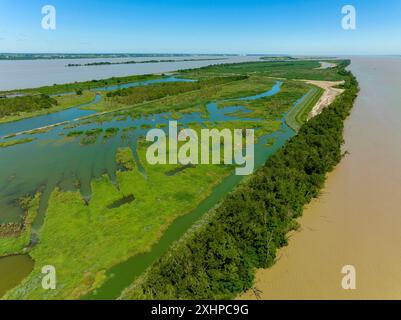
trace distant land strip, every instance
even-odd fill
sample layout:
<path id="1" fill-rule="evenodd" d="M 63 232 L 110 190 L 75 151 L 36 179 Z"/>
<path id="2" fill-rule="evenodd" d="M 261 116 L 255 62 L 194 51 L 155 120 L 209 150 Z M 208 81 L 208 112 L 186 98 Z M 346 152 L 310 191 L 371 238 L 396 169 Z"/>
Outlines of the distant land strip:
<path id="1" fill-rule="evenodd" d="M 176 62 L 197 61 L 206 61 L 221 60 L 225 60 L 228 58 L 201 58 L 195 59 L 184 59 L 176 60 L 172 59 L 156 60 L 135 61 L 131 61 L 111 62 L 95 62 L 83 64 L 67 64 L 66 67 L 76 67 L 89 66 L 110 65 L 132 64 L 153 63 L 159 63 Z"/>

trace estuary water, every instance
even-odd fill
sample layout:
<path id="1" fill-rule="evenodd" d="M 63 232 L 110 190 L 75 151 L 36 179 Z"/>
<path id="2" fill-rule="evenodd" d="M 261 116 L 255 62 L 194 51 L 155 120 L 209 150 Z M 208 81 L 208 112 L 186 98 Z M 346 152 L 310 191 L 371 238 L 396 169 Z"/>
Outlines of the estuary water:
<path id="1" fill-rule="evenodd" d="M 32 88 L 51 85 L 103 79 L 113 77 L 148 74 L 172 72 L 182 69 L 198 68 L 214 64 L 230 63 L 234 63 L 259 60 L 259 57 L 253 56 L 191 56 L 189 57 L 152 57 L 130 58 L 109 58 L 85 59 L 34 60 L 0 61 L 0 91 L 19 89 Z M 135 64 L 123 64 L 71 67 L 67 67 L 68 64 L 84 64 L 98 62 L 122 62 L 124 61 L 139 61 Z M 177 62 L 141 63 L 141 61 L 152 60 L 167 60 L 177 60 Z M 181 61 L 184 59 L 220 59 L 218 60 L 190 61 Z"/>
<path id="2" fill-rule="evenodd" d="M 257 271 L 255 287 L 262 291 L 259 298 L 266 299 L 401 299 L 401 119 L 401 57 L 354 57 L 350 68 L 360 83 L 361 91 L 350 117 L 345 124 L 345 149 L 349 153 L 329 177 L 320 199 L 314 201 L 308 206 L 300 220 L 301 230 L 292 234 L 288 246 L 279 252 L 277 263 L 270 269 Z M 356 271 L 356 290 L 342 290 L 341 280 L 345 276 L 341 272 L 344 265 L 353 265 Z M 247 299 L 256 299 L 252 290 L 240 297 Z"/>

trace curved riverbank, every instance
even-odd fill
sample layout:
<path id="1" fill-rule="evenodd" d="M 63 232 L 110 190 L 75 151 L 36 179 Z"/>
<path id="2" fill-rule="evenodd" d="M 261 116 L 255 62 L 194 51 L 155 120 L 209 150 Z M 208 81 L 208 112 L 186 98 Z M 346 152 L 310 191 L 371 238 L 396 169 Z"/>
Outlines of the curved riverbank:
<path id="1" fill-rule="evenodd" d="M 401 152 L 399 147 L 401 143 L 401 107 L 401 58 L 352 58 L 351 70 L 358 79 L 361 91 L 351 115 L 345 125 L 345 149 L 349 152 L 333 173 L 329 175 L 327 184 L 320 198 L 309 205 L 299 221 L 302 227 L 300 231 L 292 234 L 289 246 L 280 251 L 277 262 L 272 268 L 257 271 L 255 287 L 261 291 L 260 299 L 401 299 L 401 257 L 399 250 L 401 243 L 401 217 L 399 213 L 401 194 Z M 342 277 L 341 268 L 347 264 L 355 265 L 357 290 L 343 290 L 341 286 Z M 253 290 L 240 297 L 246 299 L 256 299 Z"/>

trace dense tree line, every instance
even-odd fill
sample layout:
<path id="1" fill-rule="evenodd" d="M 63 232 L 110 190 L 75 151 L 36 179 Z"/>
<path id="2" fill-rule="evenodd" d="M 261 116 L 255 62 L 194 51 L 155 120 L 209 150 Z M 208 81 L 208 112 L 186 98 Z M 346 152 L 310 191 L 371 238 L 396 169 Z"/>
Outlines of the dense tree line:
<path id="1" fill-rule="evenodd" d="M 52 98 L 47 95 L 37 95 L 33 96 L 25 96 L 10 98 L 0 98 L 0 117 L 15 115 L 21 112 L 33 112 L 38 110 L 47 109 L 57 105 L 57 100 Z"/>
<path id="2" fill-rule="evenodd" d="M 136 87 L 127 88 L 114 91 L 108 93 L 107 97 L 111 98 L 120 103 L 131 105 L 162 98 L 168 96 L 176 95 L 187 92 L 201 89 L 210 86 L 220 85 L 226 83 L 247 79 L 247 76 L 233 76 L 229 77 L 218 77 L 206 80 L 202 80 L 197 82 L 165 83 Z"/>
<path id="3" fill-rule="evenodd" d="M 296 136 L 287 142 L 285 146 L 268 160 L 264 166 L 220 203 L 218 207 L 206 217 L 200 225 L 177 243 L 123 294 L 122 298 L 135 299 L 229 299 L 251 287 L 253 283 L 255 268 L 263 268 L 271 266 L 274 262 L 277 249 L 287 244 L 286 234 L 296 225 L 295 219 L 302 214 L 304 206 L 317 196 L 324 184 L 326 176 L 342 158 L 341 147 L 343 140 L 343 122 L 349 114 L 359 89 L 355 78 L 344 69 L 344 63 L 341 67 L 341 74 L 347 77 L 346 90 L 330 107 L 304 125 Z"/>

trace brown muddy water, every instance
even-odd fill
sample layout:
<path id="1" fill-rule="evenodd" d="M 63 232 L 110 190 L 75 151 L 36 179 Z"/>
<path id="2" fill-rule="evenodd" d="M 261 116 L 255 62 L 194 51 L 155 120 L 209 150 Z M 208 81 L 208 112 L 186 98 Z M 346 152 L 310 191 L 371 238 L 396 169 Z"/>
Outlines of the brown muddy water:
<path id="1" fill-rule="evenodd" d="M 279 252 L 277 262 L 271 269 L 257 271 L 255 287 L 262 291 L 259 298 L 266 299 L 401 299 L 401 57 L 354 57 L 350 68 L 360 83 L 361 91 L 350 117 L 345 124 L 345 141 L 344 150 L 351 152 L 329 176 L 321 197 L 310 204 L 299 221 L 301 225 L 300 231 L 292 234 L 288 246 Z M 353 265 L 356 270 L 356 290 L 343 290 L 341 284 L 343 276 L 341 270 L 344 265 Z M 251 290 L 239 298 L 256 299 L 255 294 Z"/>
<path id="2" fill-rule="evenodd" d="M 0 274 L 1 278 L 0 285 L 0 298 L 11 288 L 17 285 L 33 270 L 34 262 L 28 255 L 14 255 L 16 256 L 0 257 Z"/>

